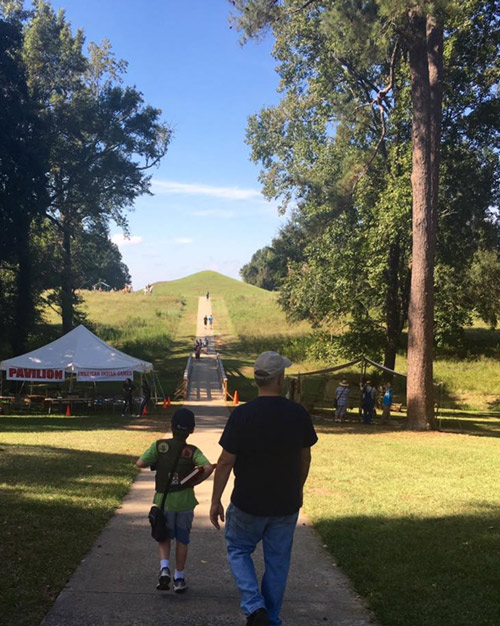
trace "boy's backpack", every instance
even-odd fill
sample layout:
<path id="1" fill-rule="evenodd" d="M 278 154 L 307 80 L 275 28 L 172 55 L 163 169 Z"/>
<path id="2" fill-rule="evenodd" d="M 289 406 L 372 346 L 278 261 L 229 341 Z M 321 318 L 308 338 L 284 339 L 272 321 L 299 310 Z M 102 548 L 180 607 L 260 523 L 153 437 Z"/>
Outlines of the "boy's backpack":
<path id="1" fill-rule="evenodd" d="M 165 493 L 166 488 L 171 493 L 187 488 L 189 485 L 179 485 L 182 478 L 192 472 L 194 468 L 194 463 L 193 458 L 196 447 L 185 442 L 184 440 L 172 438 L 173 439 L 161 439 L 156 442 L 157 454 L 155 486 L 157 493 Z"/>

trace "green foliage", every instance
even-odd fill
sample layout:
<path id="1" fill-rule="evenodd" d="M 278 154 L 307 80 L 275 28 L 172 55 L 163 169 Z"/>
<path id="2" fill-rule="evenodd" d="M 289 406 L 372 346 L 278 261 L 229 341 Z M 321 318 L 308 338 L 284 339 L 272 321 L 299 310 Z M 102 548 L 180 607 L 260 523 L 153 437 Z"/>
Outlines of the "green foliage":
<path id="1" fill-rule="evenodd" d="M 56 15 L 48 3 L 41 1 L 36 5 L 33 17 L 27 24 L 23 56 L 28 76 L 28 85 L 40 108 L 40 114 L 45 124 L 50 155 L 49 167 L 47 171 L 50 200 L 46 213 L 62 236 L 61 304 L 65 331 L 71 327 L 73 312 L 73 293 L 76 283 L 73 267 L 72 243 L 89 223 L 106 224 L 111 220 L 126 228 L 125 209 L 131 207 L 135 198 L 149 190 L 147 170 L 157 164 L 166 151 L 172 133 L 160 120 L 160 111 L 145 104 L 138 89 L 119 85 L 126 63 L 115 60 L 108 41 L 99 46 L 90 45 L 90 56 L 85 55 L 83 31 L 73 33 L 62 11 Z"/>
<path id="2" fill-rule="evenodd" d="M 103 281 L 114 289 L 121 289 L 127 284 L 131 284 L 131 278 L 127 266 L 123 263 L 121 254 L 117 246 L 109 240 L 109 236 L 106 228 L 96 227 L 92 229 L 84 229 L 77 233 L 74 243 L 73 255 L 75 283 L 78 288 L 89 289 L 99 281 Z"/>
<path id="3" fill-rule="evenodd" d="M 86 53 L 84 31 L 73 31 L 62 10 L 56 14 L 48 2 L 36 0 L 32 11 L 24 11 L 21 0 L 3 1 L 0 6 L 0 163 L 0 303 L 3 313 L 0 323 L 0 344 L 8 334 L 11 346 L 6 349 L 21 352 L 30 334 L 35 331 L 42 291 L 51 289 L 51 303 L 61 310 L 65 332 L 72 327 L 78 300 L 74 290 L 102 279 L 113 287 L 120 288 L 131 279 L 118 250 L 109 240 L 109 222 L 113 221 L 127 230 L 126 212 L 138 196 L 148 192 L 150 183 L 148 172 L 165 154 L 172 132 L 161 120 L 161 111 L 146 104 L 140 92 L 134 87 L 122 86 L 126 62 L 115 58 L 109 42 L 90 43 Z"/>
<path id="4" fill-rule="evenodd" d="M 317 326 L 364 317 L 376 327 L 385 326 L 385 362 L 392 367 L 407 316 L 412 262 L 411 257 L 412 161 L 410 75 L 404 34 L 410 9 L 408 3 L 377 0 L 361 2 L 323 0 L 315 2 L 241 0 L 234 4 L 238 12 L 236 22 L 246 39 L 271 28 L 276 38 L 274 55 L 279 64 L 281 100 L 277 106 L 266 108 L 250 118 L 247 134 L 254 160 L 262 165 L 261 180 L 266 197 L 281 199 L 283 209 L 293 200 L 299 205 L 294 221 L 298 224 L 300 254 L 295 260 L 280 256 L 286 271 L 280 290 L 280 300 L 290 319 L 307 319 Z M 498 198 L 500 174 L 498 143 L 498 54 L 500 50 L 500 24 L 497 1 L 470 0 L 462 4 L 438 2 L 412 6 L 415 11 L 435 10 L 446 19 L 444 104 L 441 150 L 442 155 L 437 252 L 435 337 L 439 344 L 457 340 L 480 300 L 481 286 L 468 272 L 480 248 L 499 254 Z M 260 275 L 266 274 L 280 259 L 276 238 L 271 247 L 273 253 L 259 256 Z"/>
<path id="5" fill-rule="evenodd" d="M 241 276 L 245 282 L 267 290 L 273 291 L 277 289 L 280 281 L 280 277 L 273 275 L 272 269 L 273 260 L 275 256 L 271 247 L 266 246 L 254 253 L 249 263 L 243 266 L 240 271 Z"/>
<path id="6" fill-rule="evenodd" d="M 4 337 L 8 339 L 11 348 L 16 351 L 23 351 L 28 336 L 37 321 L 37 303 L 41 288 L 34 280 L 35 267 L 29 233 L 39 221 L 47 201 L 45 173 L 47 162 L 47 150 L 44 142 L 43 127 L 38 119 L 36 105 L 29 93 L 26 80 L 26 74 L 21 60 L 22 42 L 22 26 L 15 17 L 4 19 L 0 18 L 0 138 L 0 305 L 2 312 L 0 323 L 0 343 Z M 7 6 L 6 14 L 11 14 Z"/>
<path id="7" fill-rule="evenodd" d="M 480 318 L 492 328 L 496 328 L 500 314 L 500 260 L 498 254 L 492 250 L 478 250 L 474 258 L 468 274 L 472 303 L 476 312 Z"/>

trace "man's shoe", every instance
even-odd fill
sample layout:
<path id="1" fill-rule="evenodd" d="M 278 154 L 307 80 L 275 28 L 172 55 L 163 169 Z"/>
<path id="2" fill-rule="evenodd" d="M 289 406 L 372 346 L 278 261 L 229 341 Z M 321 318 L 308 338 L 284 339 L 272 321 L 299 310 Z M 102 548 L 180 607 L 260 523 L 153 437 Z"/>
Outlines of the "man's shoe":
<path id="1" fill-rule="evenodd" d="M 159 590 L 169 590 L 169 584 L 171 579 L 169 567 L 166 568 L 162 568 L 159 575 L 158 582 L 156 589 Z"/>
<path id="2" fill-rule="evenodd" d="M 269 617 L 267 612 L 265 608 L 260 608 L 251 614 L 247 616 L 246 626 L 268 626 L 269 622 Z"/>
<path id="3" fill-rule="evenodd" d="M 183 593 L 187 590 L 188 586 L 184 578 L 178 578 L 174 580 L 174 584 L 173 587 L 175 593 Z"/>

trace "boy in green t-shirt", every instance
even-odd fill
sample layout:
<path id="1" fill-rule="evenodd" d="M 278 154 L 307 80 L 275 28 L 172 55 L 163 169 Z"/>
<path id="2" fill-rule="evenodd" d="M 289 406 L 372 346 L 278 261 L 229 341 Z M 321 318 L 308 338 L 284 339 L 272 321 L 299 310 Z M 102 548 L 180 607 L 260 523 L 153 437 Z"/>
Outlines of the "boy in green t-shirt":
<path id="1" fill-rule="evenodd" d="M 169 537 L 166 541 L 158 543 L 160 555 L 160 571 L 157 590 L 168 590 L 171 578 L 170 571 L 170 557 L 171 539 L 176 539 L 176 552 L 175 557 L 176 565 L 173 588 L 176 593 L 183 593 L 187 588 L 184 572 L 190 538 L 190 532 L 194 515 L 194 509 L 198 502 L 195 497 L 193 487 L 209 477 L 214 468 L 198 448 L 186 443 L 188 436 L 194 431 L 195 419 L 193 412 L 185 408 L 181 408 L 174 413 L 171 422 L 173 439 L 164 439 L 156 441 L 143 453 L 136 463 L 137 467 L 142 468 L 158 465 L 156 481 L 156 490 L 153 501 L 154 505 L 161 506 L 164 489 L 169 477 L 160 475 L 160 469 L 168 454 L 172 455 L 167 461 L 167 465 L 177 458 L 164 508 L 169 533 Z M 196 468 L 202 468 L 199 475 L 184 485 L 180 482 Z"/>

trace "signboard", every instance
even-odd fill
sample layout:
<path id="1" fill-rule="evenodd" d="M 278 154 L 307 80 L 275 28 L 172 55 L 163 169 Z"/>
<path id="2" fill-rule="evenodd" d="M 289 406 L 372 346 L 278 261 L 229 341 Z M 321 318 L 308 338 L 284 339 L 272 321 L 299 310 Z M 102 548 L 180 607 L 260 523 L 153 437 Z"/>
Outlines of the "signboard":
<path id="1" fill-rule="evenodd" d="M 65 373 L 64 369 L 40 368 L 9 367 L 7 371 L 7 380 L 14 380 L 36 382 L 57 382 L 65 380 Z"/>
<path id="2" fill-rule="evenodd" d="M 133 370 L 129 369 L 117 369 L 95 370 L 77 370 L 77 381 L 89 381 L 93 382 L 106 381 L 123 381 L 127 378 L 133 378 Z"/>

